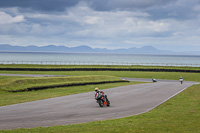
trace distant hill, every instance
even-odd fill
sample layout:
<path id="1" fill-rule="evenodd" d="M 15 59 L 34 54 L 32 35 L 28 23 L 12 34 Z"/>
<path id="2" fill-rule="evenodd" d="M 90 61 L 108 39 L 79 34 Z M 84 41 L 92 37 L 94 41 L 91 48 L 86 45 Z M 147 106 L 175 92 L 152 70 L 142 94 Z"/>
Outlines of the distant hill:
<path id="1" fill-rule="evenodd" d="M 51 45 L 39 47 L 35 46 L 14 46 L 7 44 L 2 44 L 4 45 L 0 45 L 0 51 L 5 51 L 10 52 L 8 51 L 17 52 L 94 52 L 94 49 L 90 48 L 92 47 L 85 46 L 71 47 L 59 46 Z"/>
<path id="2" fill-rule="evenodd" d="M 186 52 L 178 53 L 170 51 L 164 50 L 160 50 L 155 48 L 151 46 L 146 46 L 139 48 L 134 47 L 126 49 L 114 49 L 114 50 L 103 48 L 92 48 L 88 46 L 83 46 L 85 45 L 74 47 L 57 46 L 53 45 L 43 46 L 40 47 L 31 45 L 32 46 L 14 46 L 7 44 L 0 44 L 0 52 L 57 52 L 74 53 L 113 53 L 130 54 L 159 54 L 164 55 L 181 54 L 194 55 L 198 53 L 200 54 L 200 52 Z"/>

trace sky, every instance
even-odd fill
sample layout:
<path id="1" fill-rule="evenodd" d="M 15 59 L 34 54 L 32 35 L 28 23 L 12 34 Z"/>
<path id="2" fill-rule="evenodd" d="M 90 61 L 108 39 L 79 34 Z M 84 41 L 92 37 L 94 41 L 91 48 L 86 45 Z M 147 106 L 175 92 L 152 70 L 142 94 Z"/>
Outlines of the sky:
<path id="1" fill-rule="evenodd" d="M 0 0 L 0 44 L 8 44 L 22 46 L 28 46 L 32 45 L 39 46 L 53 45 L 70 47 L 74 47 L 82 45 L 86 45 L 95 48 L 105 48 L 112 49 L 137 47 L 138 48 L 149 45 L 159 49 L 175 51 L 179 52 L 182 51 L 200 51 L 200 0 Z"/>

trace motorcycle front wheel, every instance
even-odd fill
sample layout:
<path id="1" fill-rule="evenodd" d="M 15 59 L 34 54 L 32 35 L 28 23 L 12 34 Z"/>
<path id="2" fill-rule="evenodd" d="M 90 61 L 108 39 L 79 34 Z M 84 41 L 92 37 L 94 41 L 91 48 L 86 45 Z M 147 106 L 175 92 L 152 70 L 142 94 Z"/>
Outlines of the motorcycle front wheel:
<path id="1" fill-rule="evenodd" d="M 102 107 L 103 107 L 103 101 L 102 100 L 98 100 L 99 106 Z"/>

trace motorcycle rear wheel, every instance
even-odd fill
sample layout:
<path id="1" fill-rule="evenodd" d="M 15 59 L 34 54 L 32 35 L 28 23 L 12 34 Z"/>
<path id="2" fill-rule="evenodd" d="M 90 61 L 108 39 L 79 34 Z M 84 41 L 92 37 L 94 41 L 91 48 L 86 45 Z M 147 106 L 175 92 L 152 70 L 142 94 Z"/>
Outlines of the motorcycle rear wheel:
<path id="1" fill-rule="evenodd" d="M 107 106 L 110 106 L 110 102 L 111 101 L 107 100 Z"/>

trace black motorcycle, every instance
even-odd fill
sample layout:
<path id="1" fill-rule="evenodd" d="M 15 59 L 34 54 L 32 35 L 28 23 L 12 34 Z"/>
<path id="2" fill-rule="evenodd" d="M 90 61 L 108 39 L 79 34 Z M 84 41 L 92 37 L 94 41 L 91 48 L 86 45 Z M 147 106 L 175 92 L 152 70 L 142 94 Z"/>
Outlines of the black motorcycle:
<path id="1" fill-rule="evenodd" d="M 110 106 L 110 102 L 107 97 L 107 95 L 103 95 L 99 94 L 94 98 L 96 99 L 98 104 L 99 104 L 100 107 L 106 106 Z"/>

